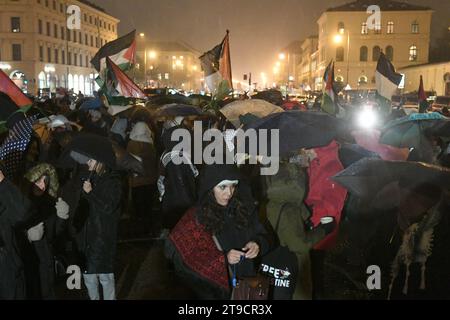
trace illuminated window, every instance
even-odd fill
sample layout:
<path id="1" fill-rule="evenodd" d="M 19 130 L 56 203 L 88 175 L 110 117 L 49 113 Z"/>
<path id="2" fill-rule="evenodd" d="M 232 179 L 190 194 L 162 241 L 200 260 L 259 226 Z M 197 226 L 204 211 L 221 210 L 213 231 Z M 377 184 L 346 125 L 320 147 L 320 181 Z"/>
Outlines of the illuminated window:
<path id="1" fill-rule="evenodd" d="M 339 22 L 338 25 L 338 33 L 343 34 L 344 34 L 345 28 L 345 26 L 343 22 Z"/>
<path id="2" fill-rule="evenodd" d="M 394 32 L 394 23 L 393 21 L 389 21 L 388 24 L 387 29 L 387 33 L 389 34 L 393 34 Z"/>
<path id="3" fill-rule="evenodd" d="M 368 29 L 367 24 L 368 23 L 364 22 L 362 24 L 361 30 L 361 34 L 368 34 Z"/>
<path id="4" fill-rule="evenodd" d="M 368 80 L 367 76 L 360 76 L 358 82 L 361 86 L 362 85 L 367 84 Z"/>
<path id="5" fill-rule="evenodd" d="M 20 31 L 21 26 L 20 23 L 20 17 L 11 17 L 11 32 L 15 33 L 19 33 Z"/>
<path id="6" fill-rule="evenodd" d="M 414 45 L 409 48 L 409 61 L 416 61 L 417 59 L 418 54 L 417 51 L 417 46 Z"/>

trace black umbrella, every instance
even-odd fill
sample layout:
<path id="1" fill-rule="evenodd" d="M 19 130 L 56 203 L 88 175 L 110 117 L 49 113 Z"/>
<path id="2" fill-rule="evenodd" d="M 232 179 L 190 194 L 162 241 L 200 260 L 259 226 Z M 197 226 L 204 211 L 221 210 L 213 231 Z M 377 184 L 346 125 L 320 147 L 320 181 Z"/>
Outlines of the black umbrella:
<path id="1" fill-rule="evenodd" d="M 104 137 L 97 135 L 91 134 L 81 133 L 74 136 L 72 140 L 68 144 L 63 154 L 68 154 L 71 158 L 77 161 L 73 156 L 73 151 L 89 159 L 94 159 L 105 164 L 106 165 L 111 168 L 116 168 L 116 159 L 114 151 L 112 144 L 110 140 Z"/>
<path id="2" fill-rule="evenodd" d="M 341 120 L 324 113 L 295 111 L 287 111 L 285 112 L 272 114 L 254 122 L 245 127 L 244 130 L 253 129 L 258 131 L 262 129 L 272 130 L 279 129 L 279 151 L 280 155 L 287 155 L 291 152 L 303 148 L 307 149 L 326 146 L 333 140 L 341 136 L 344 131 L 344 124 Z M 271 146 L 271 135 L 268 131 L 268 146 Z M 249 154 L 253 155 L 250 149 Z"/>
<path id="3" fill-rule="evenodd" d="M 202 110 L 198 107 L 189 105 L 181 104 L 170 104 L 162 107 L 158 109 L 155 113 L 155 117 L 158 118 L 168 117 L 187 116 L 198 116 L 202 115 Z"/>
<path id="4" fill-rule="evenodd" d="M 155 106 L 163 106 L 169 104 L 187 104 L 187 105 L 191 103 L 191 100 L 187 97 L 183 95 L 177 94 L 169 95 L 160 95 L 149 98 L 149 104 Z"/>
<path id="5" fill-rule="evenodd" d="M 442 120 L 430 127 L 425 129 L 424 131 L 426 136 L 434 136 L 438 137 L 449 138 L 450 136 L 450 120 Z"/>
<path id="6" fill-rule="evenodd" d="M 144 173 L 142 162 L 135 158 L 117 143 L 101 136 L 91 134 L 70 132 L 66 131 L 67 132 L 58 133 L 55 137 L 60 145 L 65 149 L 61 156 L 59 162 L 61 167 L 73 167 L 74 161 L 81 162 L 79 158 L 74 159 L 70 152 L 74 151 L 88 158 L 92 158 L 104 163 L 111 168 L 140 174 Z"/>
<path id="7" fill-rule="evenodd" d="M 450 188 L 450 169 L 419 162 L 387 161 L 376 159 L 364 158 L 344 170 L 332 178 L 332 179 L 340 184 L 356 195 L 362 198 L 375 198 L 378 193 L 386 186 L 393 183 L 398 183 L 399 187 L 405 189 L 413 189 L 424 184 L 437 187 L 444 189 Z"/>
<path id="8" fill-rule="evenodd" d="M 344 167 L 346 168 L 364 158 L 373 158 L 380 159 L 379 155 L 364 148 L 356 144 L 351 144 L 345 143 L 340 145 L 339 152 L 339 158 Z"/>

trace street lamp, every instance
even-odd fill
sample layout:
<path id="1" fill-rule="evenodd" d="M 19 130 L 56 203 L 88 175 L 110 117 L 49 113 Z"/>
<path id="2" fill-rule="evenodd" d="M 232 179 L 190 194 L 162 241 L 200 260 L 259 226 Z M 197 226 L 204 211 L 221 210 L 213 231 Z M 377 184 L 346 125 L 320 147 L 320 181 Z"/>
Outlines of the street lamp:
<path id="1" fill-rule="evenodd" d="M 287 54 L 283 53 L 279 53 L 278 58 L 282 61 L 286 60 L 286 56 L 287 58 L 287 62 L 285 66 L 285 68 L 287 71 L 287 81 L 286 92 L 286 96 L 288 96 L 289 89 L 290 85 L 291 78 L 290 73 L 290 53 L 288 52 Z"/>

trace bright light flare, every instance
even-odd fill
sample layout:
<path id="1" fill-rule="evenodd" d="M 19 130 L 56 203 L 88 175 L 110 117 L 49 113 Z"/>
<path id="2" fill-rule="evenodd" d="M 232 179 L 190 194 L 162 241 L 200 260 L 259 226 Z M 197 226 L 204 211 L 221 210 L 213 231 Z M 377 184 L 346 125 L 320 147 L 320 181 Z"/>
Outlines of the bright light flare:
<path id="1" fill-rule="evenodd" d="M 376 112 L 368 107 L 364 107 L 359 113 L 356 120 L 357 120 L 357 124 L 359 128 L 366 129 L 370 129 L 374 128 L 378 121 L 378 118 Z"/>

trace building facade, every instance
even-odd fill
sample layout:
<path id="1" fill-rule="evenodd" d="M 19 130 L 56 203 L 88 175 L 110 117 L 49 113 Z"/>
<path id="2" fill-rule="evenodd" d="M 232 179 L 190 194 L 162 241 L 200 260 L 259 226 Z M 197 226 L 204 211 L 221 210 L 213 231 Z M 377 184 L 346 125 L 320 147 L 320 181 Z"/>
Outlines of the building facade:
<path id="1" fill-rule="evenodd" d="M 424 87 L 425 91 L 435 91 L 437 96 L 450 96 L 450 61 L 446 62 L 425 64 L 423 65 L 411 66 L 399 69 L 400 73 L 404 74 L 404 92 L 413 92 L 418 90 L 420 82 L 420 76 L 423 76 Z"/>
<path id="2" fill-rule="evenodd" d="M 178 42 L 160 42 L 147 40 L 145 35 L 141 34 L 138 38 L 137 45 L 137 65 L 133 75 L 137 83 L 144 87 L 165 87 L 177 89 L 189 92 L 192 91 L 198 92 L 204 90 L 205 86 L 203 74 L 198 57 L 202 54 L 186 44 Z"/>
<path id="3" fill-rule="evenodd" d="M 62 87 L 86 94 L 91 94 L 95 88 L 96 71 L 91 66 L 90 61 L 101 47 L 108 42 L 117 39 L 117 27 L 119 20 L 106 13 L 103 9 L 92 4 L 87 1 L 67 0 L 0 0 L 0 68 L 4 71 L 20 86 L 31 94 L 35 94 L 44 89 L 54 93 L 58 87 Z M 79 18 L 80 28 L 74 27 L 66 22 Z M 80 10 L 67 12 L 71 5 L 77 6 Z"/>
<path id="4" fill-rule="evenodd" d="M 359 0 L 334 8 L 329 9 L 321 15 L 317 22 L 318 26 L 317 51 L 311 53 L 310 47 L 315 47 L 314 39 L 306 39 L 303 43 L 307 52 L 302 55 L 301 74 L 301 82 L 304 87 L 308 86 L 313 90 L 322 90 L 323 84 L 323 73 L 331 60 L 335 60 L 335 81 L 340 82 L 343 87 L 348 85 L 353 89 L 372 89 L 376 88 L 375 79 L 375 71 L 380 52 L 384 53 L 393 63 L 397 69 L 407 66 L 428 63 L 429 59 L 430 33 L 432 15 L 433 11 L 429 8 L 388 0 Z M 371 19 L 371 14 L 366 13 L 369 5 L 377 5 L 380 9 L 380 20 Z"/>
<path id="5" fill-rule="evenodd" d="M 317 61 L 318 41 L 318 36 L 310 36 L 303 41 L 301 45 L 301 53 L 300 63 L 298 66 L 298 82 L 300 85 L 300 87 L 307 91 L 311 90 L 312 85 L 315 80 L 313 76 L 316 72 L 317 68 Z"/>

